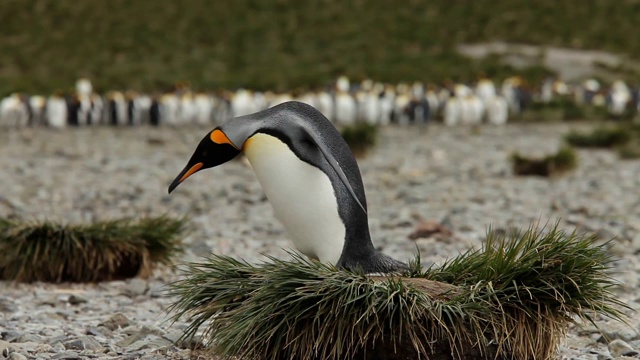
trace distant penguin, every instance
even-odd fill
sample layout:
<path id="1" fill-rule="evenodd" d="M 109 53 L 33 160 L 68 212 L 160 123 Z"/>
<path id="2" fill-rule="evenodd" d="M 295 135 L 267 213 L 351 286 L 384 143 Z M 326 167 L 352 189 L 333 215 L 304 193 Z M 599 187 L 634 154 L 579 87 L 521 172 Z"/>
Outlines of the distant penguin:
<path id="1" fill-rule="evenodd" d="M 42 96 L 38 95 L 34 95 L 29 98 L 28 104 L 30 109 L 31 117 L 30 121 L 30 125 L 38 126 L 46 124 L 45 123 L 46 98 Z"/>
<path id="2" fill-rule="evenodd" d="M 45 111 L 45 115 L 47 123 L 50 127 L 57 129 L 61 129 L 67 127 L 67 106 L 66 101 L 64 97 L 62 97 L 60 93 L 57 93 L 48 98 L 46 105 Z"/>
<path id="3" fill-rule="evenodd" d="M 308 257 L 346 269 L 359 269 L 367 273 L 391 272 L 406 269 L 405 265 L 377 251 L 372 244 L 368 226 L 365 192 L 358 166 L 348 146 L 334 126 L 315 108 L 299 102 L 288 102 L 260 112 L 234 119 L 214 129 L 203 138 L 186 166 L 169 186 L 170 193 L 182 182 L 196 172 L 222 164 L 242 153 L 248 158 L 277 217 L 284 225 L 298 250 Z"/>
<path id="4" fill-rule="evenodd" d="M 489 123 L 495 125 L 503 125 L 507 123 L 508 119 L 508 104 L 505 98 L 499 95 L 497 95 L 490 99 L 487 105 L 487 118 Z"/>
<path id="5" fill-rule="evenodd" d="M 195 122 L 199 125 L 207 125 L 211 124 L 212 120 L 212 116 L 214 104 L 210 96 L 204 93 L 197 93 L 194 98 L 194 105 L 196 114 L 195 117 Z"/>
<path id="6" fill-rule="evenodd" d="M 29 108 L 26 102 L 20 94 L 13 94 L 1 100 L 0 101 L 0 124 L 4 127 L 9 127 L 14 128 L 27 126 L 29 122 Z"/>
<path id="7" fill-rule="evenodd" d="M 334 111 L 334 102 L 333 98 L 329 92 L 325 91 L 319 91 L 316 93 L 317 105 L 318 105 L 317 109 L 326 117 L 330 119 L 333 115 Z"/>
<path id="8" fill-rule="evenodd" d="M 357 105 L 356 101 L 352 95 L 348 92 L 338 91 L 335 95 L 335 105 L 334 112 L 335 110 L 334 121 L 338 124 L 347 126 L 352 125 L 356 122 L 357 116 Z"/>
<path id="9" fill-rule="evenodd" d="M 160 125 L 161 120 L 160 119 L 160 107 L 157 99 L 155 97 L 152 101 L 149 111 L 149 121 L 152 126 L 156 126 Z"/>
<path id="10" fill-rule="evenodd" d="M 443 112 L 444 124 L 448 126 L 455 126 L 461 122 L 462 102 L 460 98 L 456 96 L 450 96 L 446 101 Z"/>
<path id="11" fill-rule="evenodd" d="M 70 126 L 74 126 L 76 127 L 80 125 L 79 118 L 81 105 L 80 101 L 75 94 L 66 99 L 67 111 L 67 124 Z"/>

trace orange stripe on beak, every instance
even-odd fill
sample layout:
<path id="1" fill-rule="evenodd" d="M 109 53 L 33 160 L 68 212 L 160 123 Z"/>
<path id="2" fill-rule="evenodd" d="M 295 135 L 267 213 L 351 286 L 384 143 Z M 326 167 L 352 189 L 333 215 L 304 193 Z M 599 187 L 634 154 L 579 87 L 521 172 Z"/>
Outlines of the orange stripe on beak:
<path id="1" fill-rule="evenodd" d="M 211 133 L 210 138 L 214 143 L 219 144 L 229 144 L 233 146 L 234 148 L 238 149 L 229 139 L 226 135 L 225 133 L 218 129 L 216 129 Z"/>
<path id="2" fill-rule="evenodd" d="M 194 165 L 181 177 L 179 182 L 181 182 L 183 181 L 194 173 L 201 169 L 203 165 L 202 161 Z"/>

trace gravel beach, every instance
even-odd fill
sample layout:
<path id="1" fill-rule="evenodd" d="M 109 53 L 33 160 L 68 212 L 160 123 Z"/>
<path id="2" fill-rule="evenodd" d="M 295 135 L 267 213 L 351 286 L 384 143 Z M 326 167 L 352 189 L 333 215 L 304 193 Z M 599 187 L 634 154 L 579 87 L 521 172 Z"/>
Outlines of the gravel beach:
<path id="1" fill-rule="evenodd" d="M 619 298 L 635 309 L 640 309 L 638 282 L 640 239 L 640 160 L 619 160 L 614 152 L 603 150 L 579 150 L 579 167 L 574 171 L 555 179 L 513 176 L 509 159 L 511 152 L 542 156 L 558 150 L 563 134 L 572 128 L 588 128 L 586 124 L 540 124 L 474 128 L 433 126 L 426 129 L 393 127 L 381 130 L 377 147 L 359 161 L 367 193 L 370 226 L 375 246 L 399 260 L 411 260 L 419 250 L 424 266 L 440 262 L 481 244 L 489 226 L 501 229 L 559 223 L 561 229 L 597 232 L 603 241 L 615 238 L 610 250 L 616 258 Z M 83 128 L 58 131 L 43 128 L 1 131 L 0 138 L 0 214 L 29 220 L 46 219 L 71 223 L 149 215 L 189 216 L 191 230 L 184 241 L 187 250 L 181 261 L 196 261 L 208 253 L 225 254 L 255 262 L 266 259 L 260 253 L 284 257 L 291 244 L 273 213 L 250 167 L 242 159 L 196 174 L 169 196 L 166 187 L 186 163 L 196 145 L 209 129 L 192 127 L 183 129 L 141 127 L 137 128 Z M 191 354 L 184 344 L 174 345 L 185 324 L 167 322 L 165 309 L 173 300 L 163 296 L 162 286 L 178 277 L 168 269 L 160 269 L 148 280 L 136 279 L 95 284 L 16 284 L 0 281 L 0 359 L 187 359 Z M 591 325 L 572 328 L 557 356 L 566 359 L 604 359 L 637 355 L 640 348 L 640 315 L 630 313 L 630 326 L 596 318 L 602 334 Z M 418 225 L 434 221 L 450 229 L 453 235 L 408 239 Z"/>

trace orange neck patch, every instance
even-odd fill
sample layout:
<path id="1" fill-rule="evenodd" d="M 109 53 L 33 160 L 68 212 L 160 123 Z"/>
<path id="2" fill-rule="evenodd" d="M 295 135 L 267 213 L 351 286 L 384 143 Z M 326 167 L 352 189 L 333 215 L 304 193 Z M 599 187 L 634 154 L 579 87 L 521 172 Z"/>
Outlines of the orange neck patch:
<path id="1" fill-rule="evenodd" d="M 221 130 L 217 129 L 211 133 L 210 138 L 214 143 L 219 144 L 229 144 L 233 146 L 233 147 L 237 149 L 237 148 L 228 138 Z"/>

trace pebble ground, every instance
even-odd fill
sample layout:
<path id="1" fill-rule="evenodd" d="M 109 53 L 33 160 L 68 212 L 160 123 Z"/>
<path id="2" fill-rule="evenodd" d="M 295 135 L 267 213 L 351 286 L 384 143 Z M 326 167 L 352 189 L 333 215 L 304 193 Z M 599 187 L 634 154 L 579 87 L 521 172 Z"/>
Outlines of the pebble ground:
<path id="1" fill-rule="evenodd" d="M 638 281 L 640 241 L 640 160 L 620 161 L 614 152 L 603 150 L 579 150 L 579 169 L 557 178 L 517 177 L 512 174 L 509 156 L 514 150 L 527 155 L 544 155 L 558 150 L 563 134 L 571 128 L 588 128 L 587 124 L 538 124 L 473 128 L 388 128 L 381 131 L 378 146 L 359 161 L 366 186 L 371 230 L 376 246 L 391 256 L 408 261 L 419 250 L 424 264 L 439 263 L 472 247 L 481 245 L 488 226 L 505 229 L 558 222 L 561 229 L 597 232 L 603 240 L 615 238 L 610 250 L 617 259 L 618 297 L 635 309 L 640 308 Z M 70 129 L 60 132 L 47 129 L 3 130 L 0 137 L 0 216 L 17 216 L 29 220 L 45 219 L 73 223 L 145 215 L 189 216 L 192 230 L 184 240 L 187 250 L 181 261 L 199 260 L 200 255 L 210 253 L 226 254 L 252 261 L 263 260 L 262 252 L 285 258 L 290 243 L 281 225 L 274 219 L 272 211 L 249 165 L 240 160 L 194 175 L 169 196 L 166 187 L 179 172 L 208 128 L 180 128 Z M 181 344 L 174 344 L 185 324 L 168 323 L 165 310 L 172 300 L 162 295 L 162 286 L 178 276 L 167 269 L 155 272 L 152 278 L 94 284 L 16 284 L 0 281 L 0 359 L 187 359 L 191 352 Z M 604 359 L 636 355 L 640 344 L 640 318 L 632 312 L 629 326 L 597 318 L 601 333 L 591 326 L 572 327 L 557 356 L 566 359 Z M 453 238 L 434 237 L 410 240 L 409 236 L 421 221 L 435 221 L 453 231 Z"/>

